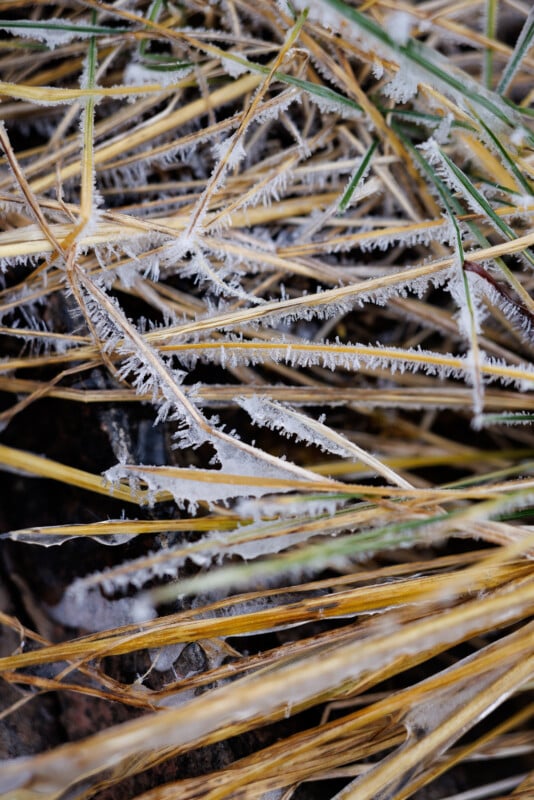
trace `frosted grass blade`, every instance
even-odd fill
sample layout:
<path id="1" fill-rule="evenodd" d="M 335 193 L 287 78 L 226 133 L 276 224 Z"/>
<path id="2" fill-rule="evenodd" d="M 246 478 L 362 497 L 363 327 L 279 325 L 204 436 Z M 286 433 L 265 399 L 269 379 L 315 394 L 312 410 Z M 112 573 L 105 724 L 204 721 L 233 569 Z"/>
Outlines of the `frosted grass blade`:
<path id="1" fill-rule="evenodd" d="M 378 140 L 375 139 L 363 157 L 355 173 L 351 178 L 347 188 L 340 201 L 338 207 L 338 215 L 343 214 L 350 203 L 355 190 L 369 168 L 370 162 L 375 151 L 378 145 Z"/>
<path id="2" fill-rule="evenodd" d="M 508 88 L 522 61 L 530 49 L 534 35 L 534 8 L 531 8 L 520 34 L 511 57 L 503 73 L 496 90 L 502 96 Z"/>
<path id="3" fill-rule="evenodd" d="M 370 46 L 373 39 L 379 48 L 384 46 L 390 57 L 399 63 L 399 56 L 403 57 L 410 63 L 421 70 L 425 80 L 432 84 L 437 80 L 442 87 L 452 92 L 455 96 L 467 99 L 476 107 L 488 112 L 508 128 L 515 124 L 514 115 L 505 108 L 501 99 L 484 89 L 466 74 L 461 75 L 457 69 L 452 69 L 447 60 L 420 42 L 410 38 L 405 44 L 396 41 L 371 17 L 348 5 L 342 0 L 320 0 L 321 5 L 327 5 L 354 24 L 361 38 Z M 310 13 L 317 7 L 311 6 Z"/>

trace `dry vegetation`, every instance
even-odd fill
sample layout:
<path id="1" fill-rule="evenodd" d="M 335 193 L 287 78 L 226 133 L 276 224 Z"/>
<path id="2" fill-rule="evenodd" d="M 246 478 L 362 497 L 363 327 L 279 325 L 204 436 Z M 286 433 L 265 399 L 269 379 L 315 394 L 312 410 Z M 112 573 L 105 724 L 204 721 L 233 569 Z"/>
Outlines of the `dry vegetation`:
<path id="1" fill-rule="evenodd" d="M 0 646 L 0 794 L 10 800 L 76 798 L 166 800 L 272 800 L 533 797 L 534 627 L 533 395 L 534 135 L 534 14 L 523 0 L 429 0 L 422 2 L 315 0 L 213 0 L 106 2 L 94 0 L 1 3 L 0 78 L 1 437 Z"/>

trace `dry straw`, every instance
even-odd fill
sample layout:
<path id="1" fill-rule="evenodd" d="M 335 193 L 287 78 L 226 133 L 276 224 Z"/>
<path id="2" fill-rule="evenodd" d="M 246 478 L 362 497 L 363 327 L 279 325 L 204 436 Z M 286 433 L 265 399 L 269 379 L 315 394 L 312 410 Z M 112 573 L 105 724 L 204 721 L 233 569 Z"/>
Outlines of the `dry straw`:
<path id="1" fill-rule="evenodd" d="M 240 800 L 532 797 L 531 691 L 534 677 L 533 400 L 534 135 L 532 101 L 534 13 L 516 0 L 399 1 L 249 0 L 28 3 L 6 3 L 0 20 L 1 398 L 0 464 L 36 502 L 7 517 L 0 548 L 6 585 L 0 614 L 2 686 L 0 796 L 13 800 L 92 798 Z M 48 446 L 39 422 L 43 408 L 58 429 L 83 407 L 87 425 L 79 444 L 107 434 L 107 463 Z M 49 696 L 62 732 L 50 747 L 27 746 L 19 735 L 24 723 L 50 713 Z M 87 514 L 41 507 L 45 478 L 86 499 Z M 51 603 L 39 580 L 41 546 L 53 546 L 46 556 L 58 588 Z M 90 543 L 93 562 L 77 563 L 76 553 Z M 72 728 L 73 708 L 83 709 L 83 731 Z M 201 664 L 182 661 L 193 646 Z"/>

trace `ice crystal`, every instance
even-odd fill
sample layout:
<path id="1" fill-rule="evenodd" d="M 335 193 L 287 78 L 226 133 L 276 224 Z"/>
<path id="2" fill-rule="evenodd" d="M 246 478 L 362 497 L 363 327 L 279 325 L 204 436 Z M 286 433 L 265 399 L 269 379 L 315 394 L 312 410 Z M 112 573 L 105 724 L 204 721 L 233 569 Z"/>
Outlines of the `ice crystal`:
<path id="1" fill-rule="evenodd" d="M 246 458 L 234 457 L 233 461 L 229 459 L 224 459 L 224 476 L 229 476 L 226 480 L 218 475 L 218 470 L 213 471 L 216 482 L 210 481 L 206 471 L 193 468 L 187 469 L 187 476 L 182 472 L 178 478 L 174 476 L 172 468 L 158 467 L 147 468 L 119 464 L 106 471 L 105 476 L 112 484 L 126 479 L 135 492 L 141 479 L 148 489 L 148 503 L 153 504 L 158 498 L 166 493 L 170 494 L 179 508 L 189 509 L 191 513 L 195 512 L 201 502 L 212 504 L 221 502 L 225 503 L 238 497 L 259 497 L 272 492 L 272 487 L 257 485 L 255 481 L 247 483 L 246 479 L 251 473 L 250 465 L 266 472 L 260 459 L 256 463 Z M 232 472 L 231 470 L 240 468 L 242 472 Z M 282 488 L 278 491 L 290 491 Z"/>
<path id="2" fill-rule="evenodd" d="M 241 139 L 236 139 L 235 135 L 220 142 L 214 144 L 212 149 L 215 157 L 218 159 L 228 158 L 228 165 L 230 168 L 236 166 L 245 157 L 245 150 Z"/>
<path id="3" fill-rule="evenodd" d="M 246 63 L 247 59 L 240 55 L 239 56 L 239 60 L 228 57 L 221 57 L 221 64 L 224 70 L 234 79 L 239 77 L 249 71 L 249 68 Z"/>
<path id="4" fill-rule="evenodd" d="M 158 84 L 163 87 L 175 84 L 191 73 L 193 69 L 192 65 L 179 66 L 165 70 L 159 70 L 151 69 L 139 63 L 129 62 L 125 68 L 123 76 L 124 84 L 132 86 L 142 86 Z"/>
<path id="5" fill-rule="evenodd" d="M 401 66 L 396 73 L 394 78 L 390 82 L 386 84 L 382 90 L 384 94 L 394 102 L 402 103 L 406 103 L 417 94 L 419 81 L 418 77 L 411 70 Z"/>
<path id="6" fill-rule="evenodd" d="M 389 15 L 386 20 L 385 29 L 392 39 L 399 44 L 405 45 L 410 37 L 411 30 L 415 20 L 412 15 L 404 11 L 396 11 Z"/>

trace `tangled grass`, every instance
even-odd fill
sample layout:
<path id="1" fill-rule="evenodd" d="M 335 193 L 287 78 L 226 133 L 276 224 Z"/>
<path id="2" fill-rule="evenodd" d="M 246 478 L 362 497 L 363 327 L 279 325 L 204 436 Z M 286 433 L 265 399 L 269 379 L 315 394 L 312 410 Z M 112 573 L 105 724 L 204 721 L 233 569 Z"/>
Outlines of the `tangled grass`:
<path id="1" fill-rule="evenodd" d="M 519 0 L 344 3 L 340 0 L 244 0 L 108 3 L 92 0 L 29 3 L 5 2 L 0 25 L 1 264 L 0 461 L 3 471 L 1 641 L 0 793 L 11 800 L 66 798 L 372 800 L 418 798 L 533 797 L 532 736 L 534 653 L 533 400 L 534 131 L 532 90 L 534 13 Z"/>

